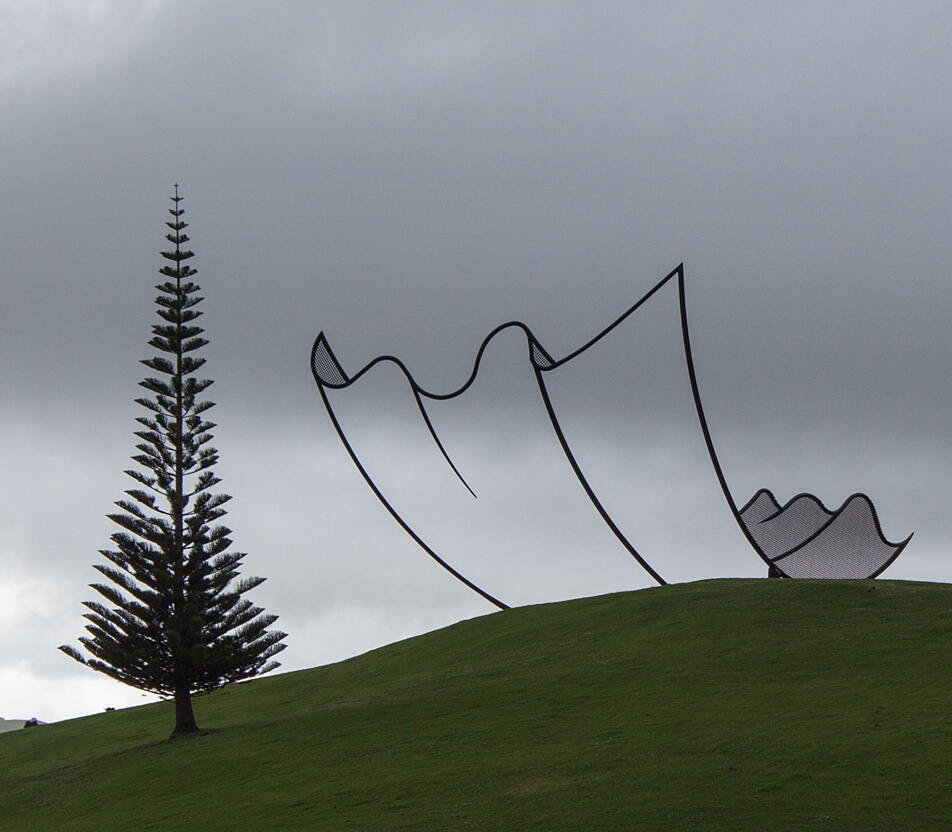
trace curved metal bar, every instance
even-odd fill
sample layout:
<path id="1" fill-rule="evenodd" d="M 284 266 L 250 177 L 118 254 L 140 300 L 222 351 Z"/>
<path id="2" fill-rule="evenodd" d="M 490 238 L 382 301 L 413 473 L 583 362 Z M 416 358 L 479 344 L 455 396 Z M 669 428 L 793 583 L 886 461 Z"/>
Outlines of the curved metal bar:
<path id="1" fill-rule="evenodd" d="M 360 378 L 379 363 L 388 362 L 396 364 L 407 378 L 412 388 L 420 395 L 433 400 L 447 400 L 455 398 L 468 390 L 475 381 L 482 358 L 490 342 L 499 334 L 508 328 L 517 328 L 522 330 L 530 341 L 535 341 L 534 336 L 524 323 L 517 321 L 510 321 L 494 328 L 484 339 L 479 346 L 470 375 L 461 386 L 449 392 L 439 393 L 427 389 L 418 384 L 402 360 L 392 355 L 382 355 L 373 359 L 343 383 L 335 385 L 330 384 L 326 386 L 342 388 L 349 386 Z"/>
<path id="2" fill-rule="evenodd" d="M 457 468 L 444 447 L 432 423 L 422 400 L 420 393 L 414 388 L 413 393 L 417 406 L 433 440 L 434 440 L 445 460 L 449 465 L 460 481 L 474 498 L 478 498 L 476 494 Z"/>
<path id="3" fill-rule="evenodd" d="M 777 510 L 761 519 L 759 522 L 763 523 L 773 519 L 782 514 L 798 500 L 806 498 L 815 503 L 826 515 L 831 516 L 835 514 L 843 508 L 849 500 L 845 501 L 836 512 L 830 511 L 823 502 L 817 496 L 807 492 L 801 492 L 793 496 L 782 506 L 778 506 Z M 740 509 L 741 516 L 751 503 L 749 503 Z M 761 489 L 758 494 L 765 491 L 771 493 L 766 489 Z M 853 496 L 864 496 L 866 495 L 854 494 Z M 869 507 L 873 508 L 871 502 Z"/>
<path id="4" fill-rule="evenodd" d="M 551 423 L 564 453 L 576 476 L 590 500 L 604 521 L 622 545 L 632 556 L 652 577 L 660 585 L 668 584 L 647 562 L 638 552 L 615 523 L 600 501 L 584 475 L 568 444 L 556 415 L 542 377 L 542 370 L 535 368 L 535 374 L 544 403 Z"/>
<path id="5" fill-rule="evenodd" d="M 857 498 L 863 500 L 870 510 L 876 531 L 882 542 L 891 547 L 897 546 L 908 541 L 893 542 L 886 537 L 881 525 L 875 506 L 869 496 L 860 492 L 853 493 L 843 501 L 839 507 L 832 511 L 815 495 L 805 492 L 796 495 L 786 502 L 779 513 L 786 509 L 798 499 L 804 497 L 813 498 L 826 513 L 836 516 L 840 514 L 851 501 Z M 763 520 L 772 519 L 768 517 Z"/>
<path id="6" fill-rule="evenodd" d="M 775 497 L 769 488 L 761 488 L 738 510 L 741 515 L 751 507 L 757 500 L 760 496 L 766 494 L 772 501 L 776 503 Z"/>
<path id="7" fill-rule="evenodd" d="M 740 529 L 754 550 L 769 568 L 773 566 L 784 577 L 789 577 L 780 567 L 775 565 L 761 548 L 744 523 L 727 483 L 725 475 L 719 462 L 701 401 L 691 347 L 686 308 L 684 271 L 682 262 L 677 269 L 679 302 L 683 344 L 689 378 L 696 411 L 702 432 L 714 470 L 728 505 Z"/>
<path id="8" fill-rule="evenodd" d="M 588 349 L 606 336 L 637 310 L 676 275 L 683 276 L 683 262 L 664 277 L 644 295 L 615 320 L 587 342 L 577 349 L 554 363 L 552 369 L 568 362 Z"/>
<path id="9" fill-rule="evenodd" d="M 896 549 L 887 560 L 867 578 L 875 578 L 891 565 L 910 541 L 913 535 L 898 543 L 888 540 L 883 532 L 877 513 L 870 499 L 864 494 L 856 493 L 847 498 L 835 512 L 831 512 L 815 495 L 804 493 L 794 496 L 768 518 L 778 516 L 799 498 L 808 497 L 816 501 L 824 512 L 832 516 L 805 540 L 790 550 L 776 557 L 768 556 L 754 538 L 740 514 L 749 507 L 764 493 L 773 498 L 770 490 L 761 488 L 739 511 L 728 486 L 725 475 L 718 459 L 701 401 L 689 336 L 685 295 L 685 284 L 682 264 L 678 269 L 679 302 L 685 357 L 697 415 L 713 467 L 729 507 L 740 529 L 754 550 L 769 567 L 785 578 L 789 578 L 778 562 L 800 550 L 817 537 L 836 520 L 840 513 L 851 500 L 858 497 L 863 499 L 870 509 L 876 532 L 883 543 Z"/>
<path id="10" fill-rule="evenodd" d="M 457 388 L 445 393 L 430 391 L 418 384 L 402 360 L 395 356 L 387 354 L 375 357 L 352 376 L 347 376 L 337 361 L 322 331 L 312 349 L 312 372 L 314 367 L 313 357 L 320 343 L 334 361 L 344 381 L 336 384 L 318 380 L 323 384 L 336 389 L 349 386 L 378 364 L 384 362 L 391 362 L 397 365 L 407 378 L 412 388 L 422 396 L 435 400 L 447 400 L 459 396 L 472 386 L 478 373 L 482 358 L 490 342 L 503 331 L 510 328 L 517 328 L 523 331 L 531 348 L 534 343 L 541 350 L 541 344 L 527 325 L 520 321 L 509 321 L 494 328 L 483 340 L 478 349 L 471 372 L 463 384 Z M 559 360 L 554 360 L 543 350 L 545 357 L 552 362 L 545 370 L 555 369 L 576 357 L 590 348 L 621 324 L 676 275 L 683 274 L 683 263 L 669 273 L 623 313 L 583 345 Z"/>
<path id="11" fill-rule="evenodd" d="M 323 402 L 341 441 L 348 452 L 352 461 L 359 471 L 370 488 L 390 514 L 404 530 L 435 562 L 468 587 L 501 610 L 509 609 L 508 605 L 493 596 L 465 577 L 444 560 L 429 546 L 415 532 L 386 499 L 360 461 L 347 438 L 331 405 L 324 386 L 318 378 L 318 386 Z"/>
<path id="12" fill-rule="evenodd" d="M 377 356 L 352 376 L 348 376 L 338 362 L 322 331 L 312 347 L 311 369 L 329 414 L 354 463 L 378 498 L 402 527 L 433 559 L 473 590 L 503 610 L 508 607 L 479 588 L 441 559 L 409 526 L 384 497 L 361 464 L 336 418 L 324 388 L 338 389 L 348 387 L 378 364 L 388 362 L 395 364 L 405 376 L 426 426 L 444 458 L 459 479 L 472 495 L 476 496 L 446 451 L 429 417 L 423 399 L 446 400 L 458 397 L 473 385 L 488 344 L 500 333 L 510 328 L 519 328 L 526 337 L 529 356 L 549 419 L 560 445 L 580 484 L 601 517 L 629 553 L 660 585 L 666 583 L 629 542 L 602 504 L 584 475 L 568 443 L 554 410 L 542 373 L 558 368 L 589 349 L 610 333 L 652 297 L 673 278 L 677 276 L 679 307 L 685 360 L 696 412 L 711 462 L 725 499 L 739 527 L 753 549 L 768 567 L 782 577 L 789 577 L 777 563 L 814 539 L 836 518 L 838 512 L 806 541 L 791 551 L 772 558 L 760 547 L 741 515 L 763 493 L 772 494 L 762 488 L 739 510 L 718 458 L 701 400 L 691 345 L 686 306 L 684 268 L 682 262 L 622 314 L 583 345 L 558 360 L 553 359 L 523 322 L 511 321 L 497 326 L 484 339 L 478 348 L 471 372 L 463 384 L 450 392 L 440 393 L 428 390 L 418 384 L 404 363 L 394 355 Z M 856 496 L 864 497 L 870 507 L 877 533 L 883 542 L 897 551 L 869 577 L 876 577 L 895 560 L 911 539 L 912 535 L 900 543 L 891 543 L 883 534 L 875 509 L 865 495 L 854 495 L 843 502 L 843 506 Z M 818 499 L 822 510 L 829 512 Z"/>
<path id="13" fill-rule="evenodd" d="M 896 549 L 893 553 L 878 569 L 868 576 L 871 579 L 878 577 L 882 572 L 892 564 L 905 548 L 915 534 L 911 533 L 906 539 L 897 544 L 889 544 L 892 545 L 896 545 Z"/>
<path id="14" fill-rule="evenodd" d="M 794 547 L 783 553 L 770 559 L 774 563 L 798 552 L 818 537 L 831 525 L 838 519 L 840 514 L 851 501 L 858 498 L 862 500 L 870 510 L 876 532 L 882 542 L 889 547 L 905 546 L 910 540 L 912 535 L 903 542 L 893 542 L 887 539 L 883 531 L 874 505 L 867 495 L 859 492 L 850 495 L 833 513 L 815 495 L 804 492 L 790 499 L 778 512 L 760 521 L 765 522 L 779 515 L 798 499 L 805 497 L 812 499 L 818 503 L 825 513 L 831 516 L 815 531 Z M 887 563 L 891 563 L 896 557 L 892 556 Z"/>
<path id="15" fill-rule="evenodd" d="M 392 356 L 381 356 L 371 362 L 353 377 L 349 377 L 341 367 L 322 330 L 312 346 L 310 366 L 312 374 L 320 388 L 342 389 L 349 386 L 376 364 L 388 361 L 397 365 L 407 379 L 412 391 L 417 406 L 432 438 L 446 461 L 461 482 L 474 498 L 477 496 L 449 456 L 432 423 L 421 398 L 421 390 L 402 361 Z M 329 382 L 317 372 L 318 354 L 324 360 L 329 360 L 342 381 L 338 383 Z"/>
<path id="16" fill-rule="evenodd" d="M 377 497 L 401 526 L 428 554 L 461 581 L 501 608 L 507 608 L 471 582 L 441 559 L 412 529 L 385 498 L 362 465 L 348 441 L 334 413 L 324 388 L 340 389 L 348 387 L 381 362 L 395 363 L 407 379 L 420 412 L 434 441 L 456 475 L 472 495 L 476 496 L 446 451 L 430 419 L 422 399 L 445 400 L 456 398 L 470 388 L 476 379 L 483 356 L 491 341 L 502 332 L 510 328 L 519 328 L 526 338 L 529 357 L 549 419 L 564 454 L 584 491 L 603 520 L 622 545 L 643 569 L 660 585 L 668 583 L 650 565 L 625 536 L 601 502 L 582 471 L 570 447 L 554 411 L 542 374 L 563 365 L 593 346 L 621 324 L 683 269 L 679 264 L 623 313 L 583 345 L 559 360 L 554 360 L 543 347 L 527 325 L 519 321 L 511 321 L 497 326 L 484 338 L 477 351 L 470 374 L 462 385 L 446 394 L 429 391 L 418 384 L 402 360 L 390 354 L 376 357 L 351 376 L 344 371 L 322 331 L 318 336 L 311 351 L 311 370 L 336 429 L 356 466 Z M 320 353 L 322 361 L 331 361 L 331 369 L 340 381 L 331 381 L 319 375 L 317 358 Z"/>

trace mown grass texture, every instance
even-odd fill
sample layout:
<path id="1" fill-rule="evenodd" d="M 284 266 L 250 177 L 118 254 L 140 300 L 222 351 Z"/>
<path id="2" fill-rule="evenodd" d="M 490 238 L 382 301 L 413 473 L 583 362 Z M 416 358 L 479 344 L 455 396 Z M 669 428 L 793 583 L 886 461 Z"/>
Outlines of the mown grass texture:
<path id="1" fill-rule="evenodd" d="M 201 735 L 171 741 L 172 705 L 161 702 L 0 736 L 0 830 L 592 830 L 597 829 L 832 830 L 952 829 L 952 585 L 885 581 L 835 582 L 720 580 L 672 586 L 499 612 L 386 647 L 338 664 L 256 680 L 195 699 Z"/>

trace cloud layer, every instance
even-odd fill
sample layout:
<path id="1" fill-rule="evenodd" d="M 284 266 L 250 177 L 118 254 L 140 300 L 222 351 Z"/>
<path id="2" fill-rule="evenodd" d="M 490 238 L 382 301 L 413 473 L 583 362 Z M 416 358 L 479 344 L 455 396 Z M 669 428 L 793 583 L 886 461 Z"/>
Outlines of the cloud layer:
<path id="1" fill-rule="evenodd" d="M 889 537 L 917 536 L 886 576 L 946 580 L 952 527 L 947 516 L 950 315 L 948 213 L 950 116 L 945 101 L 951 11 L 944 3 L 736 4 L 501 3 L 286 3 L 275 9 L 245 2 L 189 4 L 168 0 L 152 3 L 6 4 L 0 55 L 3 328 L 0 337 L 0 549 L 4 573 L 0 716 L 50 719 L 141 699 L 71 667 L 54 646 L 79 635 L 96 550 L 108 545 L 110 504 L 122 495 L 148 330 L 171 183 L 181 184 L 202 286 L 223 486 L 235 496 L 227 518 L 251 573 L 269 578 L 257 593 L 290 634 L 285 667 L 305 667 L 492 609 L 428 562 L 375 502 L 334 436 L 306 365 L 311 342 L 322 328 L 349 368 L 384 352 L 401 356 L 425 386 L 449 389 L 468 373 L 477 344 L 499 322 L 524 319 L 554 355 L 577 348 L 679 262 L 685 262 L 699 382 L 722 463 L 738 496 L 769 486 L 781 500 L 807 489 L 834 506 L 858 489 L 872 496 Z M 656 375 L 636 375 L 644 350 L 627 344 L 562 393 L 585 453 L 620 505 L 644 508 L 655 526 L 642 534 L 676 578 L 761 574 L 760 565 L 729 536 L 706 537 L 684 521 L 684 504 L 697 500 L 708 525 L 725 519 L 704 496 L 712 481 L 683 408 L 684 372 L 655 361 Z M 515 414 L 489 401 L 478 422 L 457 416 L 461 455 L 486 464 L 503 516 L 491 547 L 468 555 L 523 601 L 646 584 L 620 553 L 595 545 L 589 519 L 567 513 L 558 544 L 538 544 L 545 507 L 564 486 L 544 448 L 515 431 Z M 381 464 L 411 464 L 394 442 L 382 404 L 369 402 L 359 422 L 378 441 Z M 514 441 L 491 459 L 483 452 L 501 425 Z M 508 577 L 515 538 L 525 558 Z"/>

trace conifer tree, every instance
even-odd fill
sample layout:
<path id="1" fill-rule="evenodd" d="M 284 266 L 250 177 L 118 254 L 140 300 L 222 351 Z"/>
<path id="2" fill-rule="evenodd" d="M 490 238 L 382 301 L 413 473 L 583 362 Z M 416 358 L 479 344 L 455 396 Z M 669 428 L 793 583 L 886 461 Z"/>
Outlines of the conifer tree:
<path id="1" fill-rule="evenodd" d="M 200 287 L 190 279 L 198 272 L 185 262 L 195 255 L 184 247 L 188 240 L 177 184 L 166 238 L 174 248 L 160 252 L 167 262 L 158 272 L 165 277 L 155 301 L 160 322 L 153 325 L 150 344 L 159 354 L 141 362 L 158 375 L 139 382 L 152 396 L 134 400 L 148 412 L 139 418 L 137 454 L 131 458 L 141 467 L 124 472 L 138 484 L 116 503 L 120 511 L 106 516 L 122 529 L 110 537 L 116 549 L 100 551 L 109 563 L 93 565 L 109 582 L 90 585 L 111 605 L 86 601 L 87 635 L 78 640 L 92 658 L 65 644 L 60 649 L 79 662 L 138 689 L 175 699 L 175 726 L 172 736 L 197 731 L 190 696 L 272 670 L 279 665 L 272 658 L 284 648 L 284 632 L 268 629 L 276 619 L 242 596 L 265 580 L 261 577 L 239 578 L 239 567 L 246 554 L 231 552 L 230 528 L 214 524 L 226 513 L 223 506 L 231 496 L 211 491 L 221 480 L 211 471 L 219 456 L 209 444 L 215 425 L 203 416 L 214 404 L 199 397 L 213 382 L 193 376 L 206 361 L 196 353 L 208 343 L 197 324 Z"/>

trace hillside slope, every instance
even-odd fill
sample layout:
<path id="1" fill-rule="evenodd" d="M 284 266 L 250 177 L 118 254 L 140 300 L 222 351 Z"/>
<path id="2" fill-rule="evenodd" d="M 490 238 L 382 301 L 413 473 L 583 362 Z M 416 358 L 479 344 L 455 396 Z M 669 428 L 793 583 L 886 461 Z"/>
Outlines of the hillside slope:
<path id="1" fill-rule="evenodd" d="M 339 664 L 240 684 L 195 701 L 202 735 L 168 742 L 172 719 L 167 703 L 92 716 L 0 737 L 0 830 L 397 830 L 791 829 L 876 830 L 952 828 L 952 679 L 952 585 L 896 582 L 728 581 L 679 585 L 496 613 L 390 646 Z"/>

